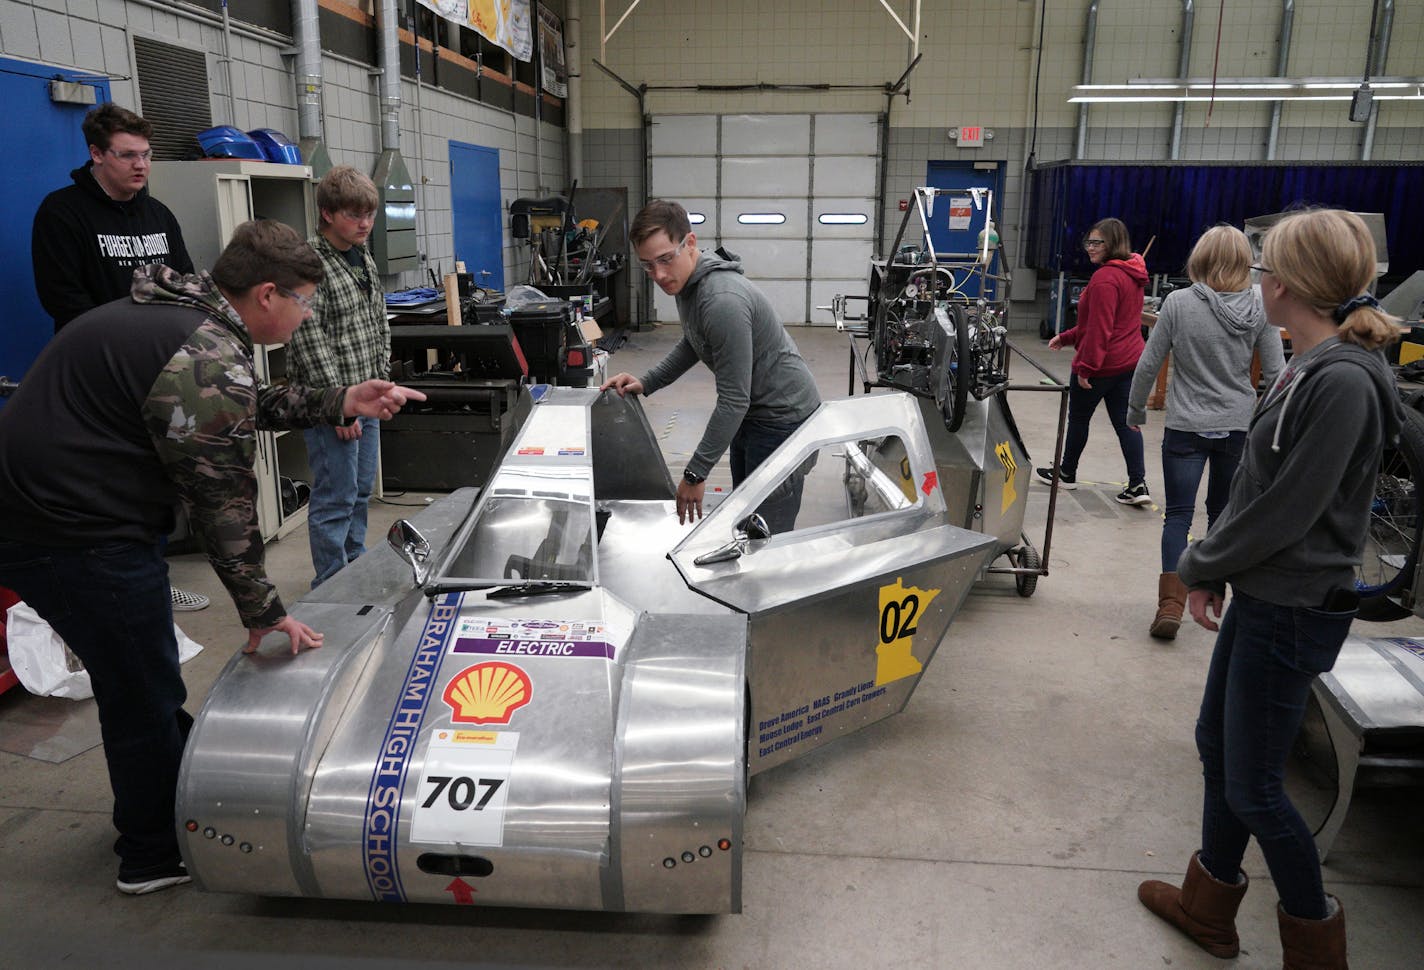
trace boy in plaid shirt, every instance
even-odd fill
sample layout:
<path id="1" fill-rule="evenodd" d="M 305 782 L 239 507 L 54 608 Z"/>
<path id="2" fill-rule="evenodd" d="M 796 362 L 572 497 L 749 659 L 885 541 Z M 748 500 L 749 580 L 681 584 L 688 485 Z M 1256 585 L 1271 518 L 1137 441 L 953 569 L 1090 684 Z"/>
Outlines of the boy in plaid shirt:
<path id="1" fill-rule="evenodd" d="M 316 292 L 311 315 L 289 342 L 289 373 L 291 382 L 314 387 L 344 386 L 389 375 L 390 339 L 383 289 L 367 243 L 374 224 L 379 195 L 371 178 L 344 164 L 329 171 L 317 185 L 316 199 L 320 214 L 319 232 L 309 240 L 324 265 L 325 277 Z M 307 528 L 315 575 L 313 589 L 364 552 L 368 507 L 379 462 L 379 420 L 360 416 L 347 425 L 317 427 L 303 431 L 313 478 Z"/>

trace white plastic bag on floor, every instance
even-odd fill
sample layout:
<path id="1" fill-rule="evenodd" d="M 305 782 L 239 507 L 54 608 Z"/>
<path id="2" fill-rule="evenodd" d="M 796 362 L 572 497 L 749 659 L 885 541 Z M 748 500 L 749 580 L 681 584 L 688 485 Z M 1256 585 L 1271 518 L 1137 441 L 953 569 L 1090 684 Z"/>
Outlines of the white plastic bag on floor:
<path id="1" fill-rule="evenodd" d="M 9 609 L 6 625 L 9 660 L 12 668 L 23 686 L 33 695 L 85 699 L 93 696 L 89 675 L 82 663 L 47 622 L 25 603 L 19 602 Z M 204 648 L 191 639 L 175 624 L 180 663 L 187 662 Z"/>

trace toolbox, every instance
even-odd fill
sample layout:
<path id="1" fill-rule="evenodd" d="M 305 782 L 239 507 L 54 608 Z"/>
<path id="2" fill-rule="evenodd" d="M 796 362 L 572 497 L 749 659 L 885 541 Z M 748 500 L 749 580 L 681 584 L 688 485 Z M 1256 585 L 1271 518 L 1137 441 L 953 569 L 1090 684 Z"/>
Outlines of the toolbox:
<path id="1" fill-rule="evenodd" d="M 392 378 L 427 395 L 425 402 L 408 402 L 396 416 L 381 423 L 382 482 L 387 489 L 450 490 L 467 486 L 483 486 L 510 442 L 509 418 L 527 368 L 510 325 L 504 323 L 472 326 L 410 325 L 391 328 Z"/>
<path id="2" fill-rule="evenodd" d="M 505 318 L 513 330 L 528 365 L 530 382 L 587 388 L 592 373 L 593 349 L 579 327 L 574 304 L 562 299 L 552 299 L 505 311 Z"/>

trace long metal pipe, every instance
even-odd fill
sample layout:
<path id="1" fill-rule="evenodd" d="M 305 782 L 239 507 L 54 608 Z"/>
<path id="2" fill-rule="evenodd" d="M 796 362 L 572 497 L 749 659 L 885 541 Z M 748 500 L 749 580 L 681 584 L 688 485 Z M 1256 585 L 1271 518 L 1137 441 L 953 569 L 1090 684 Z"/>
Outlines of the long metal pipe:
<path id="1" fill-rule="evenodd" d="M 1289 51 L 1292 33 L 1294 12 L 1294 0 L 1282 0 L 1282 16 L 1278 40 L 1277 77 L 1288 77 L 1288 67 Z M 1280 100 L 1272 102 L 1265 160 L 1275 160 L 1283 104 Z"/>
<path id="2" fill-rule="evenodd" d="M 1189 77 L 1190 54 L 1194 24 L 1194 0 L 1183 0 L 1183 10 L 1179 65 L 1177 77 L 1183 81 Z M 1179 159 L 1185 108 L 1184 102 L 1175 102 L 1169 158 L 1173 160 Z"/>
<path id="3" fill-rule="evenodd" d="M 1099 5 L 1098 0 L 1091 0 L 1088 8 L 1085 27 L 1082 84 L 1091 84 L 1094 58 Z M 1081 159 L 1085 155 L 1089 105 L 1084 101 L 1079 106 L 1075 143 L 1074 158 Z"/>
<path id="4" fill-rule="evenodd" d="M 293 0 L 293 36 L 296 53 L 295 71 L 297 86 L 297 107 L 299 138 L 321 140 L 323 136 L 321 118 L 321 105 L 323 78 L 321 59 L 318 0 Z"/>
<path id="5" fill-rule="evenodd" d="M 380 70 L 379 97 L 381 119 L 382 149 L 400 151 L 400 126 L 401 90 L 397 7 L 396 0 L 380 0 L 378 22 L 379 29 L 378 62 Z M 417 40 L 415 55 L 418 64 L 420 52 Z"/>
<path id="6" fill-rule="evenodd" d="M 228 4 L 228 0 L 222 0 L 221 7 L 223 42 L 223 56 L 221 60 L 225 68 L 227 87 L 227 97 L 229 105 L 229 123 L 234 126 L 238 126 L 236 107 L 235 86 L 232 53 L 232 28 Z"/>
<path id="7" fill-rule="evenodd" d="M 582 109 L 581 44 L 581 0 L 568 0 L 564 23 L 565 63 L 568 77 L 567 86 L 566 113 L 568 145 L 568 170 L 569 181 L 583 181 L 583 132 Z"/>
<path id="8" fill-rule="evenodd" d="M 1383 0 L 1379 27 L 1371 57 L 1371 76 L 1383 75 L 1389 49 L 1394 4 L 1392 0 Z M 1360 158 L 1364 161 L 1370 161 L 1379 110 L 1379 102 L 1373 104 L 1363 135 Z"/>

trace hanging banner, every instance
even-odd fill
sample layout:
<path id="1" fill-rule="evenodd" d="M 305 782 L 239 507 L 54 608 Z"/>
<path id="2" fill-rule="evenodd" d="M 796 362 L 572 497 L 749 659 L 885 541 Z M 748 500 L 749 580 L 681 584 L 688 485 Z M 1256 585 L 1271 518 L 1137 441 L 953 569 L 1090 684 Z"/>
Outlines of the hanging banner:
<path id="1" fill-rule="evenodd" d="M 420 4 L 432 10 L 442 17 L 469 27 L 522 61 L 532 61 L 534 39 L 530 0 L 417 0 Z"/>
<path id="2" fill-rule="evenodd" d="M 566 98 L 568 90 L 562 20 L 541 2 L 538 7 L 538 20 L 543 90 L 559 98 Z"/>

